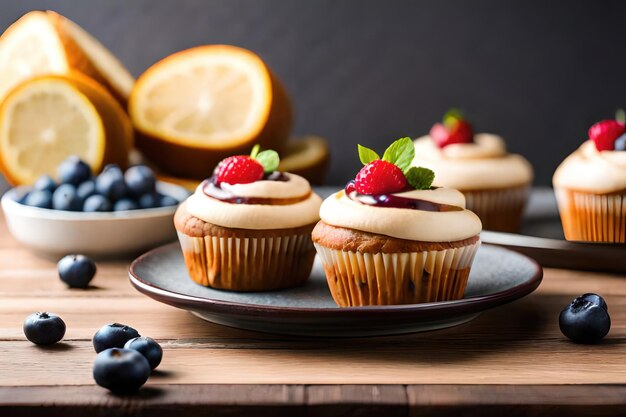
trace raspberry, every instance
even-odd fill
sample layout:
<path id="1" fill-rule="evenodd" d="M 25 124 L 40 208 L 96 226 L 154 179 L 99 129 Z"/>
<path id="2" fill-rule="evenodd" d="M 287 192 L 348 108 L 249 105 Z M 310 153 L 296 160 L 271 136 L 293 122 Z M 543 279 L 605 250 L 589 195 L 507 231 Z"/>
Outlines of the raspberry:
<path id="1" fill-rule="evenodd" d="M 218 183 L 224 182 L 230 184 L 245 184 L 254 182 L 262 179 L 264 174 L 264 168 L 257 160 L 245 155 L 238 155 L 229 157 L 221 161 L 216 170 L 216 178 Z"/>
<path id="2" fill-rule="evenodd" d="M 446 125 L 439 123 L 435 124 L 431 129 L 430 134 L 440 148 L 444 148 L 446 146 L 457 143 L 471 143 L 473 140 L 473 132 L 469 123 L 461 119 L 455 119 Z"/>
<path id="3" fill-rule="evenodd" d="M 374 160 L 363 167 L 356 176 L 354 183 L 357 192 L 361 194 L 370 195 L 382 194 L 399 192 L 406 188 L 407 182 L 403 172 L 395 165 L 389 162 L 381 160 Z"/>
<path id="4" fill-rule="evenodd" d="M 592 125 L 588 132 L 589 137 L 595 144 L 598 151 L 613 150 L 615 149 L 615 142 L 618 137 L 625 133 L 625 125 L 615 120 L 604 120 Z"/>

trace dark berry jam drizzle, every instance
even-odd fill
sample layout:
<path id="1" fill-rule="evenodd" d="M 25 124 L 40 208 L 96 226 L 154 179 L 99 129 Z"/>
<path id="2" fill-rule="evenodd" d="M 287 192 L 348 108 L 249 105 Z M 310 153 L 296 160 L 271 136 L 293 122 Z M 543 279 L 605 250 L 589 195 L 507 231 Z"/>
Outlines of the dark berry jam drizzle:
<path id="1" fill-rule="evenodd" d="M 356 190 L 352 180 L 345 187 L 345 194 L 351 199 L 362 204 L 380 207 L 410 209 L 426 211 L 439 212 L 461 211 L 464 209 L 455 205 L 442 204 L 420 199 L 416 199 L 389 194 L 369 195 L 359 194 Z M 410 191 L 410 188 L 405 191 Z"/>
<path id="2" fill-rule="evenodd" d="M 308 197 L 307 195 L 302 198 L 281 199 L 254 197 L 245 197 L 237 196 L 222 188 L 220 183 L 217 181 L 215 176 L 213 176 L 201 183 L 201 188 L 205 195 L 223 202 L 234 204 L 250 204 L 273 205 L 277 205 L 292 204 Z M 289 177 L 281 172 L 276 171 L 265 175 L 263 180 L 272 181 L 280 181 L 285 182 L 289 181 Z"/>

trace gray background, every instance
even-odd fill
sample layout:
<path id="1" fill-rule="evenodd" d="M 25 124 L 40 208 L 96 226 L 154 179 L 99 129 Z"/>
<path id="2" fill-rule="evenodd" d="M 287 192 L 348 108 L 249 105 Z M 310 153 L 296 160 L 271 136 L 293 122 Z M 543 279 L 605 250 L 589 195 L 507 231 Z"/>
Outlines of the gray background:
<path id="1" fill-rule="evenodd" d="M 206 43 L 234 44 L 254 50 L 262 56 L 286 84 L 296 107 L 296 133 L 317 133 L 330 139 L 333 159 L 328 182 L 345 183 L 358 166 L 355 148 L 358 142 L 382 150 L 387 143 L 400 136 L 425 134 L 450 105 L 464 108 L 478 131 L 498 132 L 507 138 L 510 148 L 527 156 L 536 168 L 538 184 L 548 184 L 557 163 L 586 137 L 586 130 L 594 121 L 612 116 L 615 109 L 626 104 L 626 1 L 509 1 L 313 0 L 117 0 L 99 1 L 71 0 L 57 1 L 0 1 L 0 25 L 3 29 L 28 10 L 50 8 L 70 17 L 100 39 L 137 75 L 154 62 L 175 51 Z"/>

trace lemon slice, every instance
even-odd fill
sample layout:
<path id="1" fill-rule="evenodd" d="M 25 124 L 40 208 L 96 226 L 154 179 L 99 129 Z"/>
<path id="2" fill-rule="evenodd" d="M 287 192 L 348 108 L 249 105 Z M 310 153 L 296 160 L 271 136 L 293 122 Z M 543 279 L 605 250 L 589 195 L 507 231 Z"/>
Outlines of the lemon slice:
<path id="1" fill-rule="evenodd" d="M 54 12 L 33 11 L 26 14 L 9 27 L 0 38 L 0 98 L 5 96 L 11 89 L 21 82 L 30 78 L 47 74 L 68 74 L 73 71 L 79 71 L 98 81 L 110 90 L 121 103 L 126 103 L 135 80 L 119 61 L 100 43 L 76 24 Z"/>
<path id="2" fill-rule="evenodd" d="M 30 184 L 43 174 L 55 175 L 57 166 L 70 155 L 76 155 L 89 164 L 94 172 L 98 172 L 106 162 L 114 162 L 125 165 L 129 147 L 132 143 L 130 123 L 116 101 L 103 89 L 94 82 L 83 76 L 77 75 L 72 77 L 48 76 L 31 79 L 19 85 L 7 95 L 0 108 L 0 167 L 11 184 Z"/>

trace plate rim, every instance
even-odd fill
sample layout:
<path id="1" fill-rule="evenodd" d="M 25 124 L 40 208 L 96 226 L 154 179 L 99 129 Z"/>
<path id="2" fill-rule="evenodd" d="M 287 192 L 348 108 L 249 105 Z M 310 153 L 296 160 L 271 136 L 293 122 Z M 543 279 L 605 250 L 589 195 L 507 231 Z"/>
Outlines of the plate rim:
<path id="1" fill-rule="evenodd" d="M 485 295 L 449 301 L 413 304 L 378 306 L 328 308 L 315 307 L 311 308 L 293 307 L 265 306 L 193 296 L 164 289 L 141 279 L 135 270 L 148 259 L 179 246 L 179 242 L 173 242 L 153 249 L 141 255 L 132 261 L 128 271 L 129 279 L 134 288 L 143 294 L 160 302 L 184 309 L 206 311 L 218 314 L 225 314 L 244 315 L 262 317 L 313 318 L 317 319 L 341 317 L 346 318 L 370 318 L 411 315 L 414 319 L 421 318 L 440 317 L 442 313 L 449 315 L 477 313 L 495 307 L 499 306 L 523 297 L 533 292 L 540 284 L 543 278 L 543 268 L 533 259 L 521 253 L 495 245 L 485 245 L 492 247 L 496 247 L 500 250 L 511 252 L 523 257 L 533 265 L 534 271 L 531 277 L 523 283 L 508 289 Z"/>

